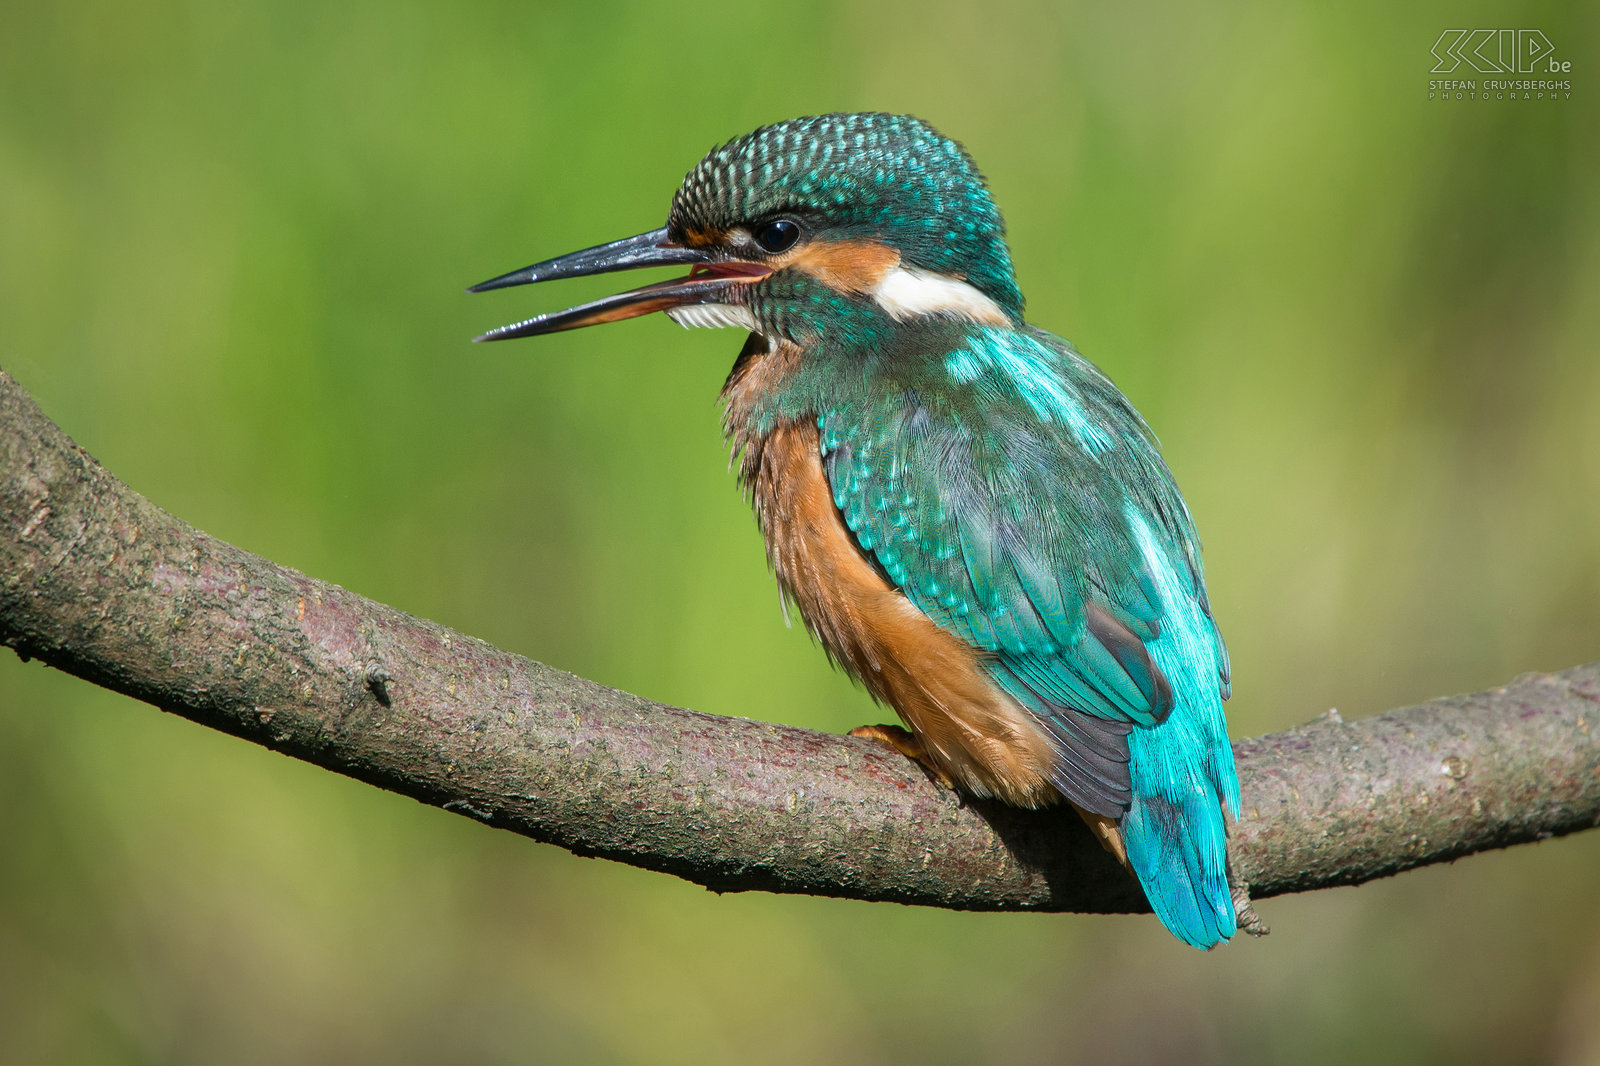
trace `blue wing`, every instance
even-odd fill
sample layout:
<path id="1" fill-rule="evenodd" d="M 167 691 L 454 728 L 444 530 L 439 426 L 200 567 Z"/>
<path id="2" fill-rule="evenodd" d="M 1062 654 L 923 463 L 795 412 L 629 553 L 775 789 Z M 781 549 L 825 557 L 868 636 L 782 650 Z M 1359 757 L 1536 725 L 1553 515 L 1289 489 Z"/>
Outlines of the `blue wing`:
<path id="1" fill-rule="evenodd" d="M 1061 340 L 1044 333 L 973 327 L 950 351 L 924 355 L 869 402 L 845 404 L 819 418 L 822 453 L 835 502 L 862 551 L 926 614 L 982 651 L 992 678 L 1051 731 L 1059 755 L 1052 783 L 1078 807 L 1122 820 L 1132 862 L 1159 914 L 1166 880 L 1195 888 L 1172 893 L 1170 926 L 1192 942 L 1210 942 L 1232 933 L 1232 909 L 1227 899 L 1220 800 L 1237 809 L 1237 787 L 1220 704 L 1229 689 L 1226 651 L 1209 613 L 1193 522 L 1141 419 L 1109 381 Z M 1160 872 L 1175 862 L 1193 867 L 1175 878 Z"/>

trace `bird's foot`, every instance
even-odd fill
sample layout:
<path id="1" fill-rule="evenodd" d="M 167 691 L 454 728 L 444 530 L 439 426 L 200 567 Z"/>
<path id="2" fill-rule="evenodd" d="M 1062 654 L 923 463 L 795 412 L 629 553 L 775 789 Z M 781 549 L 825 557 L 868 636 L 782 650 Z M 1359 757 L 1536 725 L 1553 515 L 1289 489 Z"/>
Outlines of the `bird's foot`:
<path id="1" fill-rule="evenodd" d="M 1226 870 L 1233 906 L 1235 910 L 1237 929 L 1253 937 L 1266 936 L 1271 931 L 1254 910 L 1247 883 L 1236 876 L 1231 859 L 1227 862 Z"/>
<path id="2" fill-rule="evenodd" d="M 956 787 L 954 781 L 933 759 L 920 737 L 899 725 L 862 725 L 849 731 L 849 736 L 877 740 L 889 745 L 908 758 L 916 762 L 933 781 L 948 790 L 955 791 Z"/>

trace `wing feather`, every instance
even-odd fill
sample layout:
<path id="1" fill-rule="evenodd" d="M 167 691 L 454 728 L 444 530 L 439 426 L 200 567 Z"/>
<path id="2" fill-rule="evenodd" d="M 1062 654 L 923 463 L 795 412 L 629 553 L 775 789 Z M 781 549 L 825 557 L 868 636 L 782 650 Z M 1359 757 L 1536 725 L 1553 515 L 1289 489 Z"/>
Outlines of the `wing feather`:
<path id="1" fill-rule="evenodd" d="M 1166 622 L 1145 549 L 1128 525 L 1130 507 L 1160 533 L 1160 549 L 1188 576 L 1200 605 L 1204 594 L 1192 524 L 1142 420 L 1099 372 L 1049 335 L 996 330 L 971 333 L 957 381 L 935 358 L 899 392 L 825 412 L 818 418 L 825 469 L 838 510 L 864 553 L 924 614 L 979 649 L 994 681 L 1047 726 L 1059 749 L 1059 788 L 1080 807 L 1116 818 L 1128 808 L 1128 731 L 1162 723 L 1173 708 L 1173 687 L 1148 650 Z M 1226 679 L 1226 653 L 1212 629 L 1218 675 Z"/>

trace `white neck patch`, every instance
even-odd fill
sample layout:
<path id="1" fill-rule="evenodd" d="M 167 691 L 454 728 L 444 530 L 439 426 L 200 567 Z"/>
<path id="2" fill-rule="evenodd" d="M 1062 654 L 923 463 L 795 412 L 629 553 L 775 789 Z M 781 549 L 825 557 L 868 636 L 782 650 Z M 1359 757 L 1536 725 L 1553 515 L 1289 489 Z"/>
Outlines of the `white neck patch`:
<path id="1" fill-rule="evenodd" d="M 750 310 L 745 306 L 721 304 L 693 304 L 671 308 L 666 311 L 667 316 L 684 328 L 714 328 L 733 327 L 759 332 L 760 328 Z"/>
<path id="2" fill-rule="evenodd" d="M 875 302 L 898 322 L 928 316 L 940 316 L 999 326 L 1008 326 L 1012 321 L 995 302 L 964 280 L 902 265 L 891 269 L 869 292 Z M 684 328 L 738 328 L 760 333 L 760 327 L 748 307 L 726 304 L 693 304 L 666 310 L 668 317 Z"/>
<path id="3" fill-rule="evenodd" d="M 984 324 L 1004 326 L 1011 324 L 1011 320 L 995 302 L 966 281 L 936 273 L 902 265 L 890 270 L 871 291 L 872 298 L 894 319 L 902 321 L 924 316 L 935 315 L 964 319 Z"/>

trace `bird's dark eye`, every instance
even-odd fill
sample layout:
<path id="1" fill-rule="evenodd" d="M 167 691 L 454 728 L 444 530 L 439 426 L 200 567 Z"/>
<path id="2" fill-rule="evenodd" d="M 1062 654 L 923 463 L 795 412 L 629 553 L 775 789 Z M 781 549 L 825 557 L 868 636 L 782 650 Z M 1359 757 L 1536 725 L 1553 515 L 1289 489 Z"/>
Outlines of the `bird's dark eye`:
<path id="1" fill-rule="evenodd" d="M 768 254 L 779 254 L 791 248 L 799 238 L 801 230 L 798 224 L 792 220 L 780 218 L 763 223 L 755 229 L 754 238 L 757 244 Z"/>

